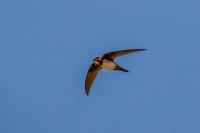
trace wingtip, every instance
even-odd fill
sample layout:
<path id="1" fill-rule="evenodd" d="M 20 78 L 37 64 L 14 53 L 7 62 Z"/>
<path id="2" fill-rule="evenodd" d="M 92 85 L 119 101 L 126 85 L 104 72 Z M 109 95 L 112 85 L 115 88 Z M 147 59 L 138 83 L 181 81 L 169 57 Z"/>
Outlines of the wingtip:
<path id="1" fill-rule="evenodd" d="M 140 49 L 143 51 L 147 50 L 149 49 Z"/>
<path id="2" fill-rule="evenodd" d="M 89 94 L 89 92 L 86 92 L 87 97 Z"/>

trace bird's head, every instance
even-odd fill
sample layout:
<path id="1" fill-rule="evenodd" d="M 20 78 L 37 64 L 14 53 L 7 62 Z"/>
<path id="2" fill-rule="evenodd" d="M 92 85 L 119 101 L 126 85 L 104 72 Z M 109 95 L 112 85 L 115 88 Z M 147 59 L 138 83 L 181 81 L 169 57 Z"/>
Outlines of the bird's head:
<path id="1" fill-rule="evenodd" d="M 94 63 L 100 65 L 101 60 L 102 62 L 102 57 L 95 57 L 93 60 Z"/>

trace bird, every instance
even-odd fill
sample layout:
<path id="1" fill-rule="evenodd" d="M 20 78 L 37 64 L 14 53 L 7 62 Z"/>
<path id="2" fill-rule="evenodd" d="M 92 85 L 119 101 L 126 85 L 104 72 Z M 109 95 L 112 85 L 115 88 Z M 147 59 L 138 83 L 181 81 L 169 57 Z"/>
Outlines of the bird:
<path id="1" fill-rule="evenodd" d="M 139 51 L 143 51 L 147 49 L 126 49 L 128 50 L 123 50 L 110 52 L 106 53 L 101 57 L 102 56 L 98 57 L 95 57 L 93 60 L 93 62 L 89 68 L 87 74 L 85 82 L 85 90 L 87 97 L 89 94 L 89 92 L 94 80 L 96 77 L 99 71 L 103 68 L 109 70 L 116 70 L 125 72 L 129 72 L 129 71 L 121 67 L 116 63 L 114 62 L 115 58 L 116 58 L 123 55 Z"/>

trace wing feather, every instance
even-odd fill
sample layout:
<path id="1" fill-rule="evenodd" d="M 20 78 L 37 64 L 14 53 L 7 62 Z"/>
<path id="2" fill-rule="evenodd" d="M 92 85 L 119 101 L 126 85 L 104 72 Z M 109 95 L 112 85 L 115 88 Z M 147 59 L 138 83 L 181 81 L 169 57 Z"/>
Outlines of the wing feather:
<path id="1" fill-rule="evenodd" d="M 103 55 L 103 59 L 108 59 L 112 61 L 117 57 L 120 56 L 134 52 L 146 50 L 147 49 L 129 49 L 127 50 L 123 50 L 110 52 Z"/>
<path id="2" fill-rule="evenodd" d="M 93 82 L 95 78 L 99 71 L 100 69 L 101 71 L 101 67 L 100 66 L 93 63 L 90 67 L 88 71 L 87 76 L 85 82 L 85 91 L 87 95 L 88 95 Z"/>

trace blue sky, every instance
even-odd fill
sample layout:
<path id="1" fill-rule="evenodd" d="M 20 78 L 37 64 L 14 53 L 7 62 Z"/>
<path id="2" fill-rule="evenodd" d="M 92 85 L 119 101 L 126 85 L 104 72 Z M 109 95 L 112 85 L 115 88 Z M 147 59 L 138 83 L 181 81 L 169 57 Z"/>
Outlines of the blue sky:
<path id="1" fill-rule="evenodd" d="M 105 0 L 98 1 L 94 0 L 60 0 L 56 1 L 50 0 L 38 0 L 26 1 L 28 0 L 8 1 L 2 0 L 0 4 L 0 76 L 0 133 L 7 133 L 118 133 L 200 133 L 200 109 L 199 105 L 200 101 L 200 85 L 199 80 L 200 68 L 199 53 L 200 45 L 200 1 L 196 0 Z M 94 57 L 102 55 L 107 52 L 126 49 L 132 49 L 136 48 L 149 49 L 146 51 L 129 54 L 116 59 L 116 62 L 131 72 L 127 73 L 116 71 L 101 70 L 98 75 L 91 89 L 89 96 L 86 96 L 84 88 L 85 77 Z"/>

